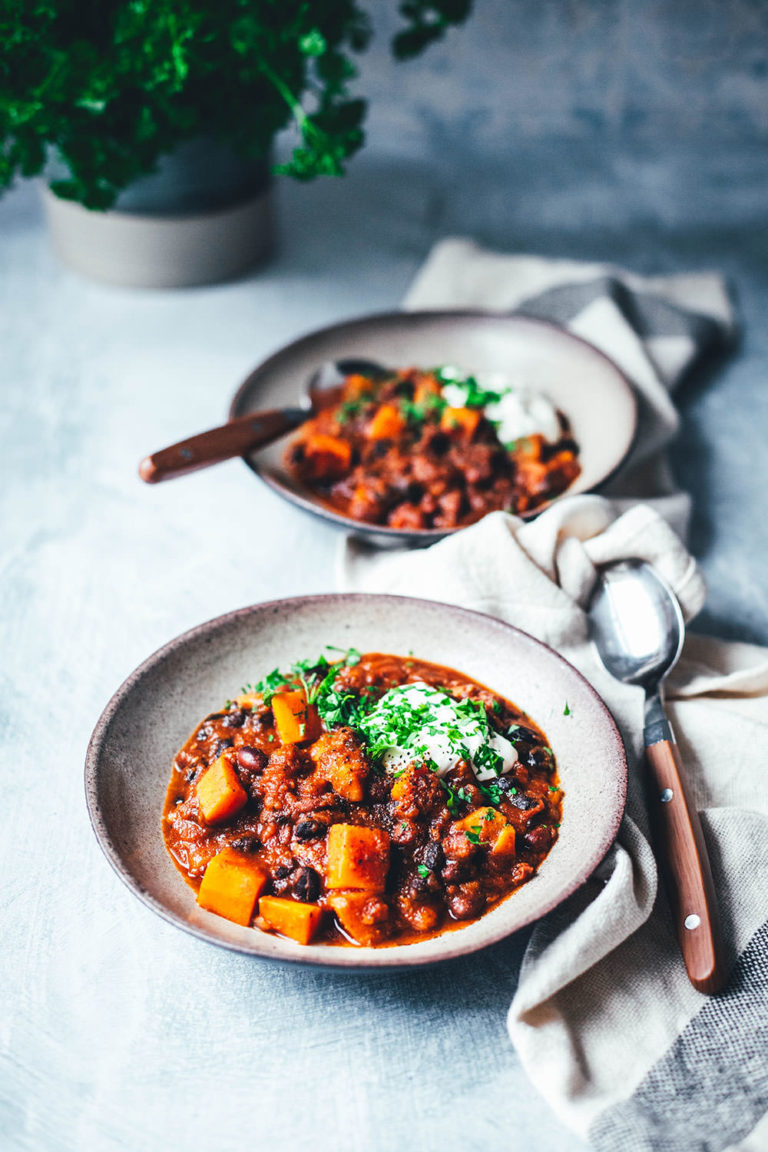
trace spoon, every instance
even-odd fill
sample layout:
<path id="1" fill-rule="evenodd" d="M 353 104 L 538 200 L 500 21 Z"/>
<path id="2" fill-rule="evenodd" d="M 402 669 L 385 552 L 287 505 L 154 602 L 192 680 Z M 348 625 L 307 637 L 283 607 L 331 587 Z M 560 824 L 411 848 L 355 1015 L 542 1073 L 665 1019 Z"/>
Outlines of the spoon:
<path id="1" fill-rule="evenodd" d="M 346 377 L 355 373 L 375 378 L 387 373 L 381 365 L 364 359 L 348 358 L 322 363 L 305 383 L 298 408 L 289 407 L 248 414 L 218 427 L 193 436 L 145 457 L 138 466 L 141 480 L 151 484 L 181 476 L 265 446 L 299 426 L 322 409 L 331 406 L 338 401 Z"/>
<path id="2" fill-rule="evenodd" d="M 715 894 L 707 852 L 698 814 L 685 791 L 681 759 L 674 734 L 663 709 L 662 682 L 677 662 L 683 646 L 685 629 L 682 613 L 674 593 L 650 565 L 637 559 L 610 564 L 601 570 L 599 583 L 588 607 L 590 636 L 607 671 L 622 683 L 641 686 L 645 691 L 644 738 L 649 779 L 649 809 L 659 863 L 667 886 L 683 958 L 692 984 L 703 993 L 720 991 L 725 981 Z"/>

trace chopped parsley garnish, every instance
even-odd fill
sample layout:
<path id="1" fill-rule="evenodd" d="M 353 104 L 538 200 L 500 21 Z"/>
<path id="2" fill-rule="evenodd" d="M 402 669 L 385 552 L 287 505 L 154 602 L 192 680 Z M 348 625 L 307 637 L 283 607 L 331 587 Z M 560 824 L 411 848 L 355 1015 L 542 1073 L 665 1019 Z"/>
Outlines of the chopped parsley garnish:
<path id="1" fill-rule="evenodd" d="M 420 877 L 425 878 L 429 877 L 431 874 L 431 869 L 422 864 L 417 866 L 417 870 Z"/>
<path id="2" fill-rule="evenodd" d="M 481 768 L 487 768 L 498 776 L 500 775 L 504 765 L 503 757 L 486 744 L 474 754 L 474 763 Z"/>
<path id="3" fill-rule="evenodd" d="M 480 836 L 480 829 L 479 827 L 475 829 L 465 829 L 465 834 L 468 840 L 473 844 L 478 845 L 481 843 Z"/>
<path id="4" fill-rule="evenodd" d="M 370 396 L 360 397 L 356 399 L 346 401 L 340 405 L 336 415 L 337 422 L 343 425 L 348 423 L 360 414 L 366 402 L 370 400 Z"/>
<path id="5" fill-rule="evenodd" d="M 362 656 L 355 648 L 341 649 L 327 644 L 326 649 L 343 653 L 341 660 L 331 662 L 324 656 L 297 661 L 286 674 L 276 668 L 253 686 L 247 686 L 247 690 L 261 695 L 264 704 L 269 705 L 275 694 L 302 686 L 308 703 L 315 704 L 326 725 L 355 723 L 358 714 L 365 706 L 362 700 L 350 694 L 341 694 L 333 689 L 333 683 L 342 667 L 357 665 Z"/>
<path id="6" fill-rule="evenodd" d="M 572 711 L 569 706 L 566 700 L 563 712 L 563 716 L 572 716 Z"/>
<path id="7" fill-rule="evenodd" d="M 494 804 L 500 803 L 502 799 L 502 793 L 498 783 L 492 782 L 484 785 L 480 785 L 480 788 L 484 795 Z"/>

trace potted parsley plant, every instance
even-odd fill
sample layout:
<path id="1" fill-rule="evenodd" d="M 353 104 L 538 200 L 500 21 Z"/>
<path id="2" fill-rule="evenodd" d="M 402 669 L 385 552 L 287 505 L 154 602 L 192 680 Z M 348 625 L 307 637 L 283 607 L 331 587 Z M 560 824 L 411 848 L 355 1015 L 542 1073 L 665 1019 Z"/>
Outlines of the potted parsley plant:
<path id="1" fill-rule="evenodd" d="M 358 73 L 353 58 L 368 46 L 373 28 L 363 0 L 99 0 L 98 4 L 71 0 L 1 0 L 0 37 L 4 49 L 0 77 L 0 191 L 19 177 L 44 176 L 47 214 L 59 252 L 69 264 L 97 278 L 125 284 L 163 287 L 215 281 L 239 274 L 265 254 L 269 245 L 269 192 L 272 170 L 306 181 L 322 175 L 339 176 L 364 139 L 365 100 L 351 96 L 350 85 Z M 467 17 L 473 0 L 402 0 L 392 47 L 396 58 L 411 58 Z M 298 137 L 288 163 L 271 167 L 273 138 L 293 122 Z M 395 0 L 369 0 L 368 8 L 374 9 Z"/>

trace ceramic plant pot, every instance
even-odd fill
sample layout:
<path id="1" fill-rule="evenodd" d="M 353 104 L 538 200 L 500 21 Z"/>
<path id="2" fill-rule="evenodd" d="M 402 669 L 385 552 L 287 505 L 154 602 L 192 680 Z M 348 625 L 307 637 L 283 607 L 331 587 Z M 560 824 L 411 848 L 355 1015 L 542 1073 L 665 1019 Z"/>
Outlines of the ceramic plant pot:
<path id="1" fill-rule="evenodd" d="M 88 277 L 118 285 L 143 288 L 172 288 L 219 282 L 240 276 L 268 255 L 272 246 L 271 184 L 267 162 L 244 161 L 224 145 L 212 140 L 192 140 L 159 160 L 157 171 L 136 181 L 121 193 L 112 211 L 94 211 L 54 195 L 47 187 L 44 191 L 44 207 L 56 250 L 66 265 Z"/>

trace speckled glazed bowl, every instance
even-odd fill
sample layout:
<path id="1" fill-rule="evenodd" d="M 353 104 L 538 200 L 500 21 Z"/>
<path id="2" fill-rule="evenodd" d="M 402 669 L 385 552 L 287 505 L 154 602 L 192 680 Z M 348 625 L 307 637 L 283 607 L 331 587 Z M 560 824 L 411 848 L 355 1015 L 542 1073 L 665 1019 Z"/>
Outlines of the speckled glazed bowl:
<path id="1" fill-rule="evenodd" d="M 581 473 L 564 495 L 595 490 L 613 474 L 627 456 L 636 432 L 637 404 L 632 386 L 616 365 L 593 346 L 553 324 L 522 316 L 473 311 L 392 312 L 357 318 L 310 333 L 277 352 L 251 373 L 232 399 L 230 420 L 261 409 L 296 405 L 305 384 L 321 362 L 360 357 L 391 367 L 430 367 L 453 363 L 471 372 L 503 372 L 513 380 L 545 393 L 568 417 L 580 449 Z M 446 530 L 398 529 L 355 521 L 326 505 L 287 471 L 283 463 L 286 438 L 246 457 L 246 464 L 277 493 L 311 513 L 348 530 L 371 536 L 380 544 L 427 544 L 448 534 Z M 542 504 L 523 517 L 537 516 L 548 505 Z"/>
<path id="2" fill-rule="evenodd" d="M 174 639 L 144 662 L 115 693 L 97 724 L 88 749 L 85 774 L 87 802 L 95 833 L 110 863 L 133 892 L 164 919 L 207 941 L 265 958 L 345 968 L 398 968 L 426 964 L 472 952 L 507 936 L 555 907 L 586 880 L 615 839 L 625 803 L 626 761 L 621 738 L 606 707 L 585 679 L 558 655 L 524 633 L 485 615 L 433 602 L 401 597 L 357 594 L 304 597 L 261 604 L 214 619 Z M 399 654 L 413 652 L 420 658 L 450 666 L 496 690 L 527 711 L 548 736 L 555 752 L 565 796 L 560 836 L 535 878 L 477 921 L 423 942 L 375 949 L 361 947 L 303 946 L 256 929 L 244 928 L 197 907 L 194 894 L 168 857 L 161 832 L 161 815 L 173 757 L 200 720 L 236 693 L 243 683 L 256 680 L 269 671 L 323 651 L 326 644 Z M 563 715 L 566 699 L 571 715 Z"/>

